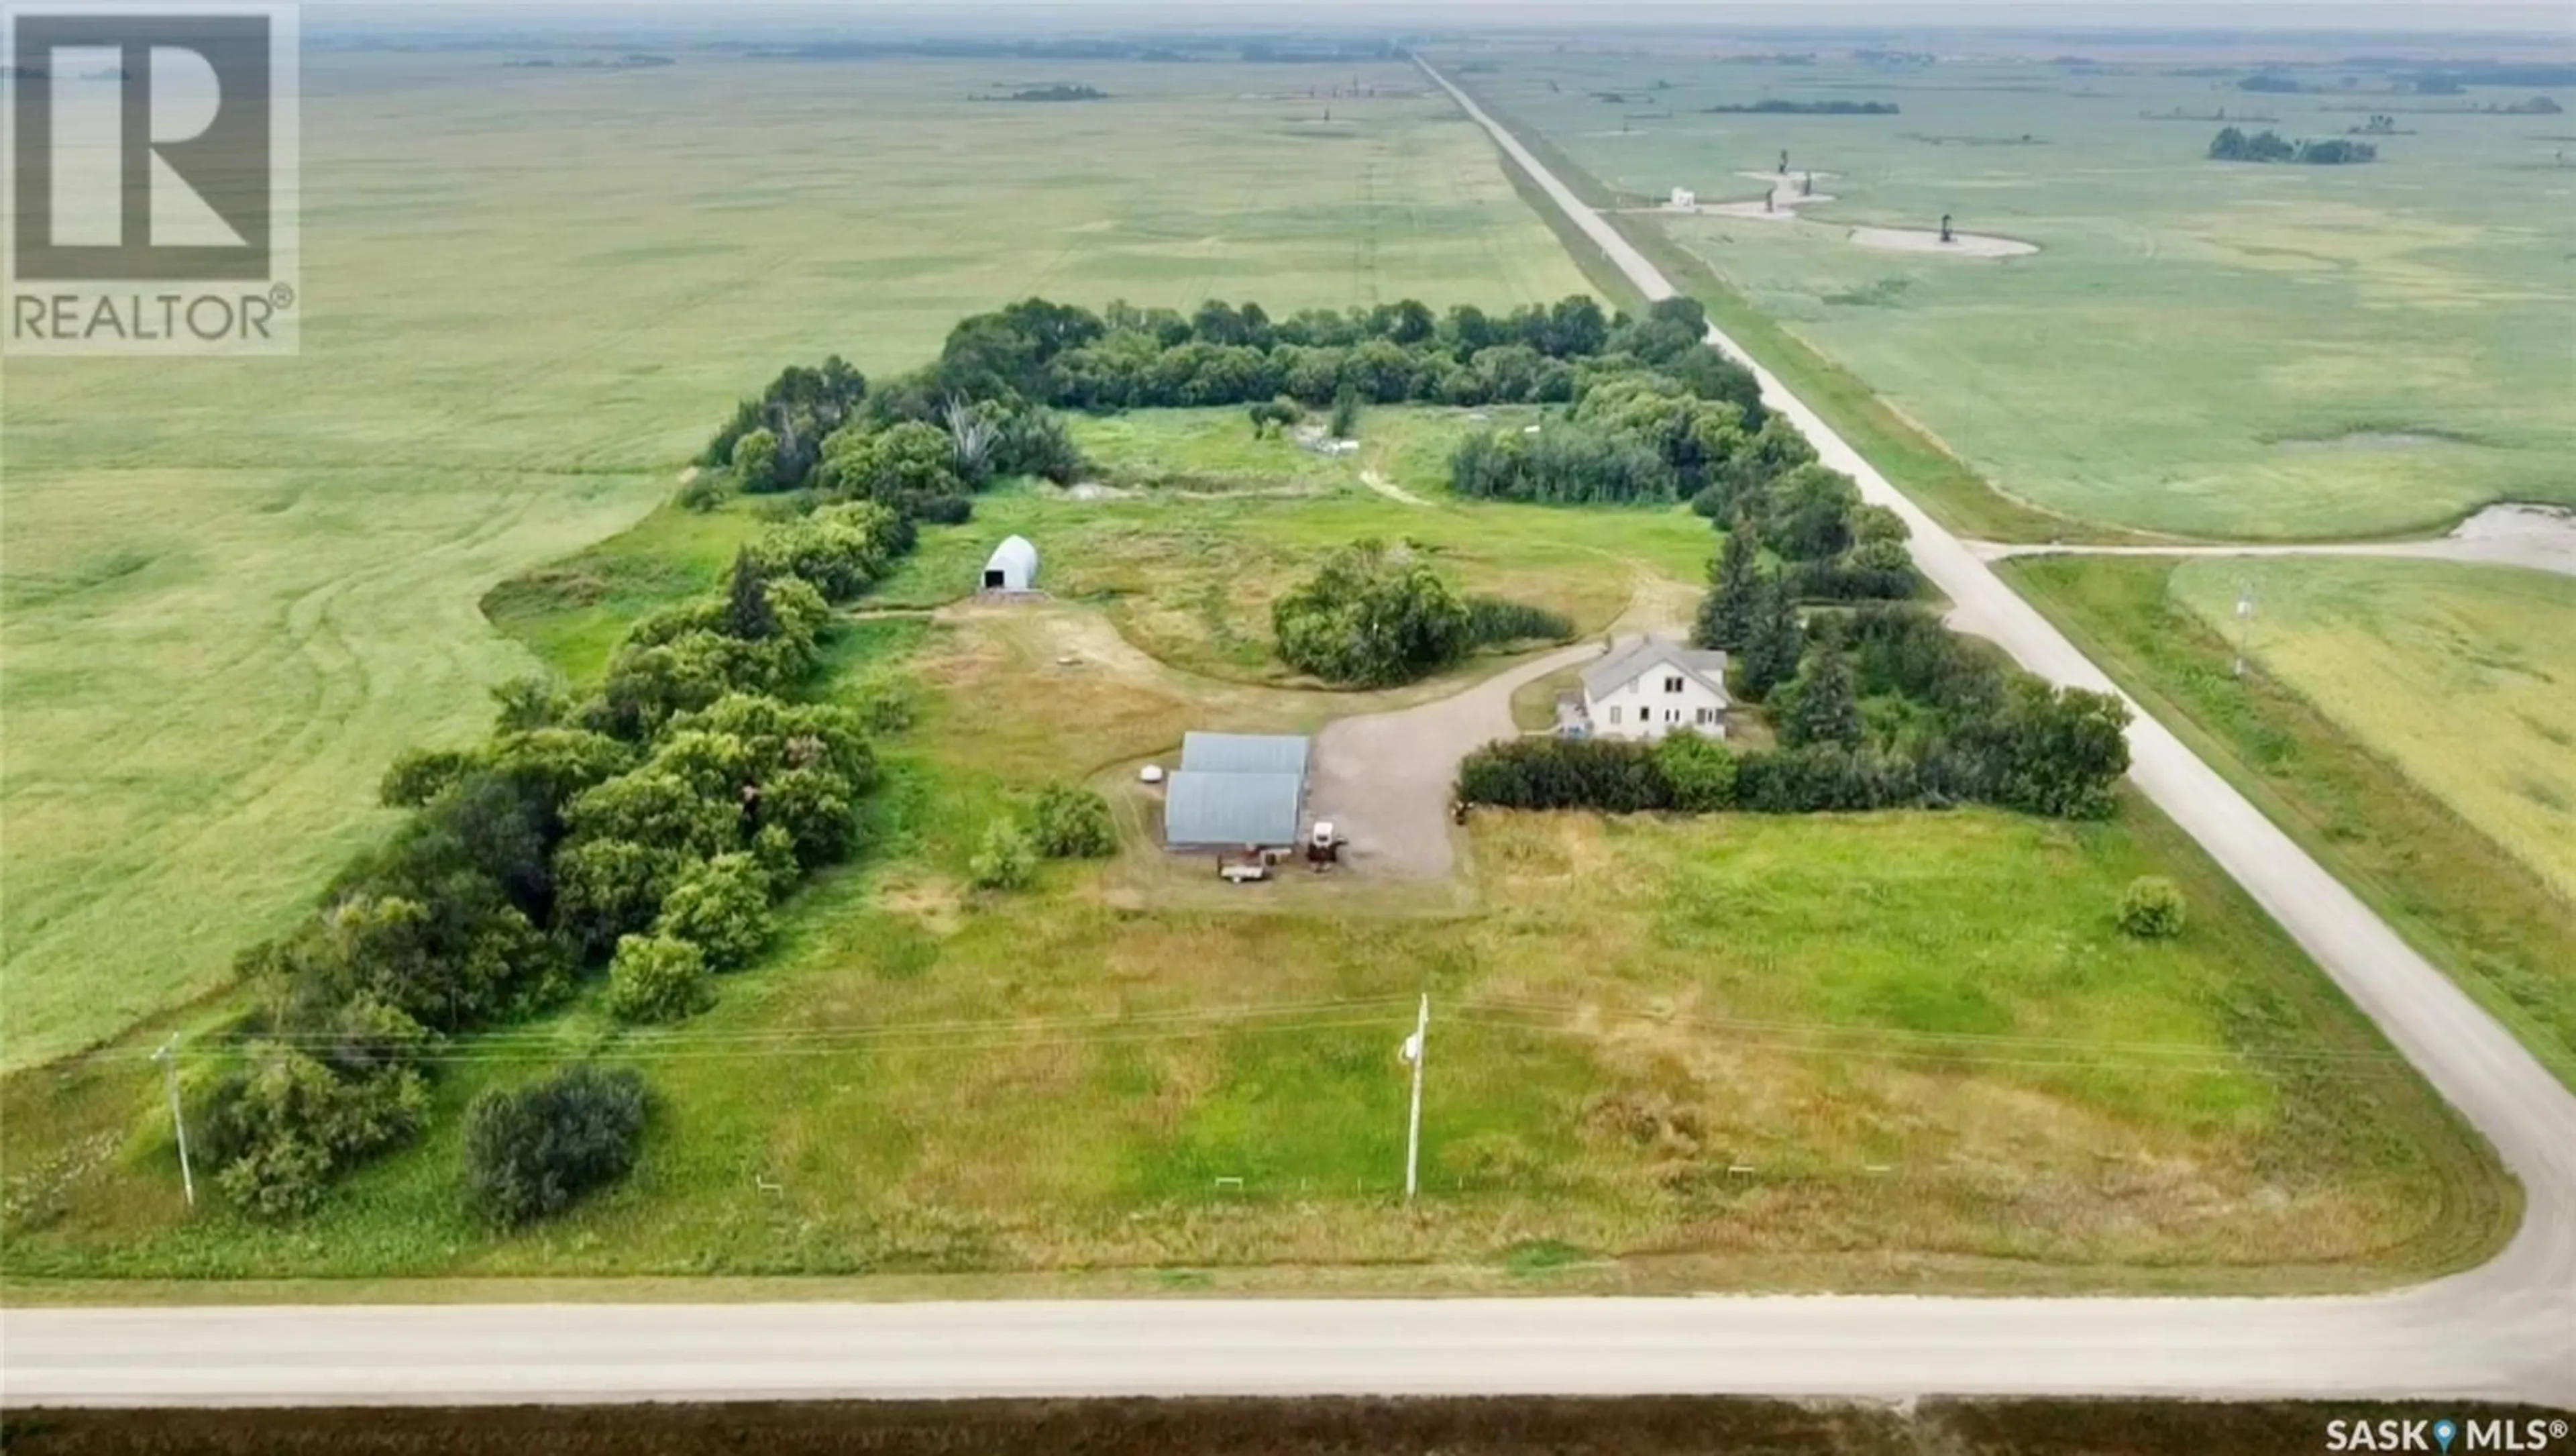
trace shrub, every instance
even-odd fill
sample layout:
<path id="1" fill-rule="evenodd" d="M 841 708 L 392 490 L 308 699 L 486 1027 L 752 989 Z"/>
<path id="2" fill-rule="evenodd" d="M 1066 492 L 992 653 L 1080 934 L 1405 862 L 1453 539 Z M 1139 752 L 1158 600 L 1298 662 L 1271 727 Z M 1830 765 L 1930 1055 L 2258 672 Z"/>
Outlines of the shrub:
<path id="1" fill-rule="evenodd" d="M 1575 636 L 1575 625 L 1565 615 L 1534 605 L 1491 596 L 1479 596 L 1466 599 L 1468 637 L 1473 644 L 1482 646 L 1524 641 L 1565 641 Z"/>
<path id="2" fill-rule="evenodd" d="M 697 945 L 709 969 L 732 969 L 750 963 L 767 945 L 773 931 L 768 874 L 750 853 L 733 851 L 696 864 L 682 874 L 664 898 L 653 934 Z"/>
<path id="3" fill-rule="evenodd" d="M 1456 792 L 1462 802 L 1517 809 L 1546 810 L 1586 808 L 1615 813 L 1662 810 L 1671 806 L 1672 787 L 1656 757 L 1656 749 L 1648 744 L 1612 739 L 1580 740 L 1534 737 L 1500 741 L 1469 753 L 1461 764 Z"/>
<path id="4" fill-rule="evenodd" d="M 1736 758 L 1722 742 L 1683 730 L 1667 736 L 1655 745 L 1655 761 L 1666 781 L 1672 807 L 1686 813 L 1718 812 L 1734 807 L 1737 772 Z"/>
<path id="5" fill-rule="evenodd" d="M 2187 916 L 2186 903 L 2178 887 L 2170 880 L 2160 876 L 2142 876 L 2132 881 L 2122 893 L 2117 920 L 2124 933 L 2142 939 L 2164 939 L 2179 936 L 2184 930 Z"/>
<path id="6" fill-rule="evenodd" d="M 669 936 L 629 934 L 620 938 L 611 964 L 608 1008 L 619 1020 L 640 1023 L 665 1023 L 684 1019 L 712 1005 L 713 989 L 709 982 L 705 955 L 695 943 Z"/>
<path id="7" fill-rule="evenodd" d="M 727 493 L 724 481 L 718 475 L 700 468 L 688 478 L 677 493 L 675 499 L 682 508 L 698 513 L 711 512 L 723 502 Z"/>
<path id="8" fill-rule="evenodd" d="M 745 493 L 758 493 L 778 488 L 779 443 L 775 434 L 767 428 L 758 428 L 751 431 L 736 441 L 730 453 L 729 464 Z M 711 478 L 702 472 L 698 480 Z"/>
<path id="9" fill-rule="evenodd" d="M 1283 396 L 1272 400 L 1257 401 L 1249 406 L 1247 413 L 1256 439 L 1264 438 L 1282 428 L 1295 425 L 1303 418 L 1303 410 L 1294 400 Z"/>
<path id="10" fill-rule="evenodd" d="M 646 1091 L 640 1075 L 631 1070 L 607 1071 L 581 1064 L 525 1088 L 486 1090 L 468 1108 L 463 1149 L 463 1181 L 469 1203 L 480 1216 L 499 1227 L 512 1227 L 559 1212 L 584 1193 L 622 1178 L 634 1164 L 646 1114 Z"/>
<path id="11" fill-rule="evenodd" d="M 1328 433 L 1335 439 L 1351 439 L 1357 436 L 1361 414 L 1362 398 L 1356 389 L 1345 386 L 1335 395 L 1329 419 Z"/>
<path id="12" fill-rule="evenodd" d="M 1116 853 L 1117 833 L 1107 801 L 1098 792 L 1076 785 L 1050 782 L 1037 793 L 1030 817 L 1030 836 L 1038 852 L 1050 858 L 1104 858 Z"/>
<path id="13" fill-rule="evenodd" d="M 851 706 L 862 729 L 872 736 L 885 736 L 899 733 L 911 727 L 916 719 L 917 709 L 910 681 L 896 674 L 878 673 L 863 679 L 854 686 L 850 694 Z"/>
<path id="14" fill-rule="evenodd" d="M 389 1008 L 362 1000 L 341 1009 L 328 1026 L 338 1044 L 316 1049 L 265 1042 L 250 1047 L 246 1067 L 217 1082 L 197 1123 L 201 1150 L 221 1192 L 256 1218 L 282 1219 L 306 1212 L 318 1202 L 332 1174 L 349 1163 L 409 1137 L 426 1118 L 427 1088 L 418 1070 L 406 1063 L 422 1037 L 418 1025 Z"/>
<path id="15" fill-rule="evenodd" d="M 989 825 L 980 845 L 970 861 L 970 877 L 975 888 L 999 891 L 1022 890 L 1034 880 L 1037 856 L 1028 836 L 1009 818 L 999 818 Z"/>
<path id="16" fill-rule="evenodd" d="M 476 765 L 476 756 L 464 751 L 441 749 L 413 749 L 400 754 L 386 770 L 379 784 L 379 802 L 389 808 L 416 808 L 426 804 L 463 779 Z"/>

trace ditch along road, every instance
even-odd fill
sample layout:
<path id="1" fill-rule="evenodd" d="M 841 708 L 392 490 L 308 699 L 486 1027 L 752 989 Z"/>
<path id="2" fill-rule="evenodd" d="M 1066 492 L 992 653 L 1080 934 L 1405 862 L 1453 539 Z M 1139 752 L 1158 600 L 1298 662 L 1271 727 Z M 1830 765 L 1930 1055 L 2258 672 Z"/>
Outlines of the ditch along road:
<path id="1" fill-rule="evenodd" d="M 484 1403 L 972 1396 L 1729 1393 L 1900 1398 L 1927 1393 L 2273 1397 L 2484 1397 L 2576 1406 L 2576 1100 L 2510 1037 L 2159 724 L 2141 715 L 2132 732 L 2133 778 L 2292 933 L 2521 1178 L 2526 1222 L 2499 1258 L 2475 1270 L 2388 1294 L 2314 1298 L 1956 1298 L 1893 1296 L 1351 1300 L 1246 1299 L 748 1304 L 610 1304 L 16 1309 L 0 1312 L 0 1400 L 8 1405 Z M 1804 429 L 1825 460 L 1907 519 L 1921 569 L 1958 607 L 1958 620 L 2053 681 L 2111 692 L 2107 677 L 1757 365 L 1768 403 Z M 1642 256 L 1435 71 L 1435 79 L 1650 297 L 1674 292 Z"/>

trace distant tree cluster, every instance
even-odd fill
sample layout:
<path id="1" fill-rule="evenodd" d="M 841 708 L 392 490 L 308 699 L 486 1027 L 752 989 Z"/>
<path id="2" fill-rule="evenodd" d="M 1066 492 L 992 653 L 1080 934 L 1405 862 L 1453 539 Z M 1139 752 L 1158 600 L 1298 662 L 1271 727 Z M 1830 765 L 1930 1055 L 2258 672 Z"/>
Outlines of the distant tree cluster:
<path id="1" fill-rule="evenodd" d="M 613 58 L 587 58 L 571 61 L 559 61 L 548 58 L 533 58 L 504 62 L 505 67 L 537 69 L 610 70 L 653 69 L 675 65 L 676 61 L 670 56 L 646 53 L 629 53 Z"/>
<path id="2" fill-rule="evenodd" d="M 652 1022 L 690 1015 L 713 997 L 707 974 L 749 962 L 769 940 L 772 909 L 807 873 L 852 851 L 858 803 L 877 779 L 871 747 L 850 710 L 788 698 L 818 668 L 834 602 L 859 594 L 913 544 L 911 522 L 882 504 L 852 501 L 770 529 L 739 555 L 725 589 L 645 617 L 626 632 L 595 692 L 578 699 L 542 678 L 503 685 L 495 731 L 479 748 L 407 753 L 384 776 L 384 802 L 412 812 L 390 840 L 341 871 L 309 919 L 236 962 L 256 1004 L 218 1075 L 199 1089 L 195 1119 L 218 1187 L 253 1214 L 284 1218 L 311 1208 L 341 1170 L 416 1133 L 428 1117 L 432 1053 L 444 1038 L 523 1018 L 560 1001 L 585 974 L 607 969 L 612 1012 Z M 510 1128 L 473 1134 L 467 1182 L 490 1216 L 505 1223 L 549 1210 L 572 1165 L 544 1174 L 554 1103 L 492 1116 Z"/>
<path id="3" fill-rule="evenodd" d="M 1900 113 L 1899 104 L 1882 101 L 1857 101 L 1832 99 L 1798 100 L 1779 98 L 1765 98 L 1751 103 L 1719 104 L 1702 109 L 1709 114 L 1817 115 L 1822 116 L 1851 115 L 1895 115 Z"/>
<path id="4" fill-rule="evenodd" d="M 2376 145 L 2347 138 L 2290 141 L 2269 130 L 2249 134 L 2232 125 L 2220 131 L 2209 146 L 2208 155 L 2213 160 L 2264 163 L 2285 162 L 2318 165 L 2338 165 L 2370 162 L 2377 158 Z"/>
<path id="5" fill-rule="evenodd" d="M 1772 813 L 1842 811 L 1982 802 L 2055 818 L 2097 818 L 2113 811 L 2115 785 L 2128 766 L 2126 707 L 2114 696 L 2053 687 L 2002 662 L 1991 650 L 1950 633 L 1933 613 L 1910 605 L 1871 604 L 1822 620 L 1811 632 L 1791 618 L 1793 670 L 1768 689 L 1780 746 L 1743 752 L 1683 732 L 1649 745 L 1610 739 L 1523 738 L 1481 748 L 1462 763 L 1457 789 L 1463 801 L 1512 808 L 1587 808 L 1613 812 L 1741 810 Z"/>
<path id="6" fill-rule="evenodd" d="M 2264 73 L 2246 77 L 2237 82 L 2237 89 L 2251 93 L 2274 94 L 2294 94 L 2310 89 L 2294 78 L 2273 73 Z"/>
<path id="7" fill-rule="evenodd" d="M 1013 92 L 1003 99 L 1018 102 L 1072 102 L 1105 100 L 1109 94 L 1089 85 L 1057 84 L 1048 86 L 1024 88 Z"/>

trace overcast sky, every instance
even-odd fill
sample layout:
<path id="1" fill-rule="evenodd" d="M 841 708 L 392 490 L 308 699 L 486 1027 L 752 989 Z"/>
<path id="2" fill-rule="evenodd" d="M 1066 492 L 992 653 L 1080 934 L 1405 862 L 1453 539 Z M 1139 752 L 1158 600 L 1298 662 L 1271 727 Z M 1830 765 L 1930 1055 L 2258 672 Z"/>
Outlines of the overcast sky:
<path id="1" fill-rule="evenodd" d="M 1780 0 L 1559 0 L 1300 0 L 1192 0 L 1186 4 L 1148 4 L 1130 0 L 869 0 L 756 0 L 752 3 L 634 3 L 630 0 L 546 0 L 542 3 L 496 4 L 488 0 L 303 0 L 313 19 L 393 20 L 407 13 L 515 27 L 566 21 L 595 25 L 612 17 L 653 25 L 900 20 L 908 29 L 983 29 L 1001 24 L 1031 24 L 1053 30 L 1158 24 L 1208 27 L 1258 24 L 1286 28 L 1384 28 L 1413 25 L 1628 29 L 1697 25 L 1769 29 L 1832 27 L 2070 29 L 2506 31 L 2564 36 L 2576 49 L 2576 0 L 2537 4 L 2460 0 L 2379 4 L 2363 0 L 2260 0 L 2220 5 L 2189 0 L 1868 0 L 1864 3 L 1784 3 Z"/>

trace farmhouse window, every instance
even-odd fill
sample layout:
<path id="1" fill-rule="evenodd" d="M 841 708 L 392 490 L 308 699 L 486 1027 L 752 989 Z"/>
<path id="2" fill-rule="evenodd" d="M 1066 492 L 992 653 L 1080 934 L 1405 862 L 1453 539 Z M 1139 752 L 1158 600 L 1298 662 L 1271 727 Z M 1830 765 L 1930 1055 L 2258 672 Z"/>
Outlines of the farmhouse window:
<path id="1" fill-rule="evenodd" d="M 1702 707 L 1697 710 L 1696 721 L 1699 726 L 1706 726 L 1712 724 L 1716 718 L 1715 710 L 1706 707 Z"/>
<path id="2" fill-rule="evenodd" d="M 1613 726 L 1620 726 L 1622 709 L 1614 704 L 1609 709 L 1609 723 Z"/>
<path id="3" fill-rule="evenodd" d="M 1664 691 L 1669 694 L 1678 694 L 1684 690 L 1684 678 L 1679 675 L 1665 677 L 1664 683 Z"/>

